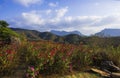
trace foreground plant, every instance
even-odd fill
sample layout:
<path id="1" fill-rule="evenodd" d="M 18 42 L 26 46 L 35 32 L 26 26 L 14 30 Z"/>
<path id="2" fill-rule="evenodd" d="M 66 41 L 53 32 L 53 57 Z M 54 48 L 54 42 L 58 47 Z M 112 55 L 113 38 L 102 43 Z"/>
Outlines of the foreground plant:
<path id="1" fill-rule="evenodd" d="M 26 73 L 26 77 L 29 78 L 36 78 L 38 75 L 39 74 L 38 69 L 34 68 L 36 67 L 30 66 L 29 66 Z"/>
<path id="2" fill-rule="evenodd" d="M 0 48 L 0 75 L 5 75 L 11 73 L 13 69 L 16 65 L 16 58 L 17 60 L 16 56 L 16 52 L 14 48 L 11 47 L 13 46 L 8 46 Z"/>

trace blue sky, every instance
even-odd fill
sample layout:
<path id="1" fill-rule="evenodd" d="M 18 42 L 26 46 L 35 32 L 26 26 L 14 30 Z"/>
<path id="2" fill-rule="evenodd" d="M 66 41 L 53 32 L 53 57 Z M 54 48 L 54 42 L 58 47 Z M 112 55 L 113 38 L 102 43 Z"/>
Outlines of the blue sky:
<path id="1" fill-rule="evenodd" d="M 70 31 L 72 31 L 77 30 L 84 34 L 89 35 L 93 34 L 102 30 L 106 28 L 120 28 L 120 0 L 0 0 L 0 20 L 6 20 L 10 25 L 10 27 L 21 28 L 32 29 L 40 31 L 61 30 Z"/>

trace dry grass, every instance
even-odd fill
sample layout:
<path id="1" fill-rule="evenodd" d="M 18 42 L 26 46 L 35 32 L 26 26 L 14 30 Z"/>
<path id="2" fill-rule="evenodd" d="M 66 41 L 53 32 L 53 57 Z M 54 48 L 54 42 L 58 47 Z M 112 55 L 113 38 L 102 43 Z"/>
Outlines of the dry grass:
<path id="1" fill-rule="evenodd" d="M 62 76 L 58 75 L 44 76 L 40 76 L 39 78 L 103 78 L 99 76 L 99 75 L 85 72 L 80 72 L 82 73 L 75 73 L 70 75 L 66 75 Z"/>

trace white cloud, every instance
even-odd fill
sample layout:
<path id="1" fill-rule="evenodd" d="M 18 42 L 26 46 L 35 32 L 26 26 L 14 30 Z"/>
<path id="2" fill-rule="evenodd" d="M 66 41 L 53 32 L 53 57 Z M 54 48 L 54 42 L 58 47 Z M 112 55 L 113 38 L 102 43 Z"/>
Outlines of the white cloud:
<path id="1" fill-rule="evenodd" d="M 66 13 L 68 11 L 68 7 L 64 7 L 66 8 L 62 8 L 58 10 L 56 10 L 57 16 L 59 18 L 63 17 Z"/>
<path id="2" fill-rule="evenodd" d="M 26 12 L 22 13 L 21 20 L 18 20 L 14 21 L 13 26 L 16 25 L 18 25 L 20 28 L 20 25 L 23 26 L 24 29 L 25 27 L 35 29 L 40 31 L 57 30 L 63 30 L 70 31 L 77 30 L 83 33 L 84 34 L 88 35 L 93 34 L 100 31 L 101 30 L 105 28 L 120 28 L 120 15 L 118 14 L 103 16 L 66 16 L 66 14 L 68 11 L 68 7 L 66 7 L 56 10 L 50 10 L 52 9 L 47 10 Z"/>
<path id="3" fill-rule="evenodd" d="M 13 0 L 20 4 L 27 7 L 33 4 L 37 4 L 37 3 L 41 4 L 43 0 Z"/>
<path id="4" fill-rule="evenodd" d="M 37 12 L 33 11 L 29 13 L 22 13 L 22 18 L 23 18 L 25 23 L 29 25 L 43 25 L 44 24 L 44 20 L 37 14 L 35 13 Z"/>
<path id="5" fill-rule="evenodd" d="M 58 6 L 58 2 L 54 3 L 50 2 L 49 5 L 51 7 L 57 7 Z"/>
<path id="6" fill-rule="evenodd" d="M 51 13 L 53 11 L 49 9 L 45 11 L 47 12 L 46 13 L 47 15 Z"/>
<path id="7" fill-rule="evenodd" d="M 65 7 L 57 10 L 55 10 L 54 14 L 56 14 L 52 16 L 54 16 L 50 21 L 54 23 L 58 23 L 60 20 L 61 22 L 62 16 L 63 18 L 68 11 L 68 7 Z"/>

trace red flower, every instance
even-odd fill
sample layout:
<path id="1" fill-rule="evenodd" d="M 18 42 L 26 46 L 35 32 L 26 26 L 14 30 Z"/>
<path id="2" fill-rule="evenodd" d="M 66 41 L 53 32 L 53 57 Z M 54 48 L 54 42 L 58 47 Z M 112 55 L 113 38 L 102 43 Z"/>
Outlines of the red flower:
<path id="1" fill-rule="evenodd" d="M 12 54 L 12 50 L 9 49 L 7 50 L 6 51 L 7 54 Z"/>
<path id="2" fill-rule="evenodd" d="M 56 49 L 53 49 L 50 53 L 50 57 L 53 57 L 56 53 Z"/>

